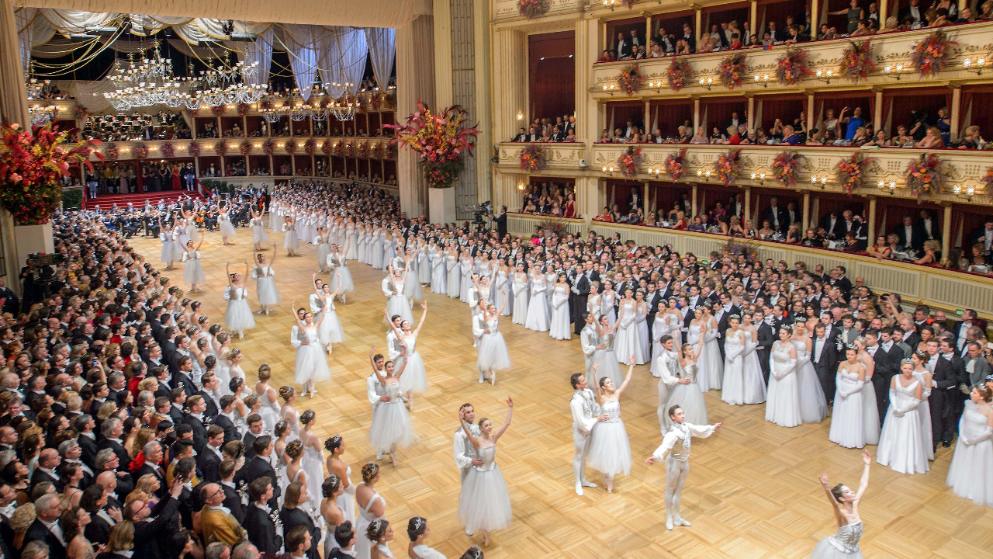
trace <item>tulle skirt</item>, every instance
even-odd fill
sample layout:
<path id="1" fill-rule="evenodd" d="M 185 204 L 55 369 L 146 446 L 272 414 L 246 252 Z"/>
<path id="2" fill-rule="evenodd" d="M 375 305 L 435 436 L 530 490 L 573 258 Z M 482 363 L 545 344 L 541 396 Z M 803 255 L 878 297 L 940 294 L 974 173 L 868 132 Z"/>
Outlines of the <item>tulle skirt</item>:
<path id="1" fill-rule="evenodd" d="M 496 370 L 505 370 L 511 368 L 511 363 L 507 347 L 504 338 L 500 332 L 492 332 L 482 336 L 478 348 L 477 366 L 481 371 Z"/>
<path id="2" fill-rule="evenodd" d="M 413 318 L 410 304 L 407 299 L 403 294 L 400 294 L 389 297 L 387 305 L 387 312 L 390 317 L 395 316 L 400 316 L 403 320 L 412 322 Z"/>
<path id="3" fill-rule="evenodd" d="M 709 390 L 721 390 L 723 373 L 723 360 L 720 353 L 720 349 L 716 340 L 704 341 L 698 361 L 698 374 L 696 380 L 701 390 L 705 392 Z"/>
<path id="4" fill-rule="evenodd" d="M 331 373 L 327 363 L 326 355 L 322 349 L 316 344 L 309 344 L 307 345 L 302 345 L 297 349 L 295 367 L 295 380 L 297 384 L 304 385 L 308 382 L 319 382 L 331 379 Z"/>
<path id="5" fill-rule="evenodd" d="M 188 259 L 184 264 L 184 279 L 186 283 L 191 285 L 204 283 L 205 279 L 205 275 L 199 259 Z"/>
<path id="6" fill-rule="evenodd" d="M 606 475 L 611 476 L 622 473 L 627 476 L 630 472 L 632 461 L 629 440 L 623 421 L 619 419 L 597 423 L 592 432 L 588 456 L 588 465 Z"/>
<path id="7" fill-rule="evenodd" d="M 810 361 L 805 361 L 797 365 L 798 370 L 796 374 L 799 385 L 799 394 L 801 414 L 804 423 L 819 423 L 826 417 L 827 411 L 826 399 L 815 369 Z"/>
<path id="8" fill-rule="evenodd" d="M 525 324 L 525 328 L 536 331 L 541 331 L 543 332 L 548 330 L 548 309 L 544 292 L 540 292 L 532 295 L 528 305 L 527 315 Z"/>
<path id="9" fill-rule="evenodd" d="M 317 245 L 316 256 L 318 267 L 320 271 L 327 271 L 327 258 L 330 252 L 329 246 L 325 243 L 321 243 Z"/>
<path id="10" fill-rule="evenodd" d="M 840 550 L 831 543 L 830 538 L 825 538 L 820 541 L 814 549 L 809 559 L 862 559 L 863 556 L 860 550 L 853 553 L 847 553 Z"/>
<path id="11" fill-rule="evenodd" d="M 323 312 L 324 316 L 320 323 L 318 330 L 318 336 L 322 345 L 326 346 L 343 342 L 344 336 L 342 327 L 335 311 L 331 310 Z"/>
<path id="12" fill-rule="evenodd" d="M 569 320 L 569 306 L 567 301 L 561 304 L 559 308 L 553 308 L 549 332 L 550 337 L 557 340 L 567 340 L 571 339 L 572 324 Z"/>
<path id="13" fill-rule="evenodd" d="M 864 448 L 865 443 L 863 394 L 860 390 L 843 399 L 841 394 L 836 392 L 834 399 L 833 410 L 829 432 L 829 440 L 845 448 Z"/>
<path id="14" fill-rule="evenodd" d="M 417 277 L 416 270 L 408 270 L 405 280 L 403 291 L 404 296 L 410 300 L 423 301 L 423 291 Z"/>
<path id="15" fill-rule="evenodd" d="M 595 350 L 593 358 L 593 363 L 596 367 L 596 375 L 600 378 L 610 378 L 616 387 L 620 386 L 624 378 L 621 374 L 616 353 L 612 348 L 606 348 Z M 591 384 L 597 380 L 590 379 Z"/>
<path id="16" fill-rule="evenodd" d="M 273 306 L 279 303 L 278 293 L 276 287 L 274 277 L 263 277 L 257 279 L 257 294 L 260 306 Z"/>
<path id="17" fill-rule="evenodd" d="M 257 225 L 252 227 L 252 234 L 253 244 L 262 244 L 268 241 L 268 236 L 263 225 Z"/>
<path id="18" fill-rule="evenodd" d="M 344 294 L 354 292 L 355 288 L 350 270 L 345 266 L 341 265 L 336 268 L 331 279 L 332 291 L 336 291 L 340 294 Z"/>
<path id="19" fill-rule="evenodd" d="M 226 220 L 220 222 L 220 232 L 223 237 L 230 237 L 235 235 L 235 229 L 231 222 Z"/>
<path id="20" fill-rule="evenodd" d="M 428 386 L 425 367 L 422 357 L 416 350 L 406 356 L 406 365 L 400 378 L 399 383 L 402 391 L 407 392 L 423 393 L 427 390 Z"/>
<path id="21" fill-rule="evenodd" d="M 427 284 L 431 283 L 432 277 L 432 269 L 427 258 L 425 257 L 420 257 L 417 262 L 417 281 L 422 284 Z"/>
<path id="22" fill-rule="evenodd" d="M 776 379 L 774 375 L 770 375 L 768 394 L 766 405 L 766 420 L 784 427 L 794 427 L 802 424 L 802 417 L 799 402 L 799 393 L 796 373 L 789 373 L 782 379 Z"/>
<path id="23" fill-rule="evenodd" d="M 993 440 L 987 440 L 971 445 L 964 445 L 960 437 L 955 446 L 946 481 L 956 495 L 971 500 L 977 504 L 993 507 L 993 458 Z"/>
<path id="24" fill-rule="evenodd" d="M 402 400 L 398 398 L 387 402 L 380 402 L 375 408 L 369 435 L 371 445 L 377 453 L 389 453 L 395 444 L 398 448 L 405 448 L 411 445 L 416 439 L 407 410 Z"/>
<path id="25" fill-rule="evenodd" d="M 246 299 L 238 299 L 236 300 L 229 300 L 227 306 L 225 316 L 225 324 L 228 330 L 235 332 L 242 332 L 254 328 L 256 324 L 251 310 Z"/>
<path id="26" fill-rule="evenodd" d="M 296 231 L 292 230 L 288 230 L 284 235 L 283 246 L 285 250 L 290 251 L 296 251 L 298 243 Z"/>
<path id="27" fill-rule="evenodd" d="M 167 266 L 171 265 L 177 259 L 176 248 L 172 240 L 167 242 L 163 242 L 161 250 L 161 262 Z"/>
<path id="28" fill-rule="evenodd" d="M 889 467 L 899 473 L 909 474 L 926 473 L 929 468 L 927 453 L 922 442 L 919 416 L 920 408 L 909 411 L 899 418 L 895 414 L 895 406 L 891 403 L 887 412 L 876 453 L 876 459 L 879 464 Z"/>
<path id="29" fill-rule="evenodd" d="M 482 471 L 475 468 L 470 470 L 463 484 L 459 500 L 459 517 L 467 532 L 472 533 L 479 531 L 491 531 L 504 528 L 509 525 L 512 518 L 511 504 L 506 483 L 498 465 L 494 464 L 491 470 Z"/>
<path id="30" fill-rule="evenodd" d="M 688 384 L 677 384 L 672 388 L 667 402 L 663 411 L 663 420 L 667 428 L 672 424 L 668 417 L 668 409 L 674 405 L 678 405 L 683 409 L 685 416 L 685 421 L 697 425 L 706 425 L 709 423 L 707 410 L 704 395 L 695 381 Z"/>

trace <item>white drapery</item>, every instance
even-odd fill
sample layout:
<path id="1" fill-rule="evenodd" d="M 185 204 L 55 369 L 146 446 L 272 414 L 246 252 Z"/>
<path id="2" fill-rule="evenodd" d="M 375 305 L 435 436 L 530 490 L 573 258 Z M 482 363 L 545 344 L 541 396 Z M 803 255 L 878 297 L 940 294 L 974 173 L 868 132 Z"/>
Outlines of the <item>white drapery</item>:
<path id="1" fill-rule="evenodd" d="M 285 25 L 280 28 L 281 32 L 279 38 L 288 52 L 290 65 L 301 96 L 305 102 L 310 99 L 318 69 L 318 46 L 325 34 L 322 29 L 307 25 Z"/>
<path id="2" fill-rule="evenodd" d="M 257 63 L 257 71 L 248 81 L 253 85 L 268 84 L 272 60 L 273 29 L 270 27 L 258 36 L 254 41 L 239 52 L 239 59 L 246 64 Z"/>
<path id="3" fill-rule="evenodd" d="M 365 34 L 362 29 L 340 28 L 335 32 L 331 34 L 328 42 L 323 45 L 321 53 L 321 59 L 322 79 L 329 94 L 333 97 L 356 93 L 360 87 L 365 68 L 367 56 L 369 52 Z"/>
<path id="4" fill-rule="evenodd" d="M 369 55 L 375 79 L 380 88 L 384 89 L 388 86 L 394 64 L 396 49 L 395 41 L 396 37 L 395 30 L 390 28 L 366 28 L 365 35 L 368 45 Z"/>

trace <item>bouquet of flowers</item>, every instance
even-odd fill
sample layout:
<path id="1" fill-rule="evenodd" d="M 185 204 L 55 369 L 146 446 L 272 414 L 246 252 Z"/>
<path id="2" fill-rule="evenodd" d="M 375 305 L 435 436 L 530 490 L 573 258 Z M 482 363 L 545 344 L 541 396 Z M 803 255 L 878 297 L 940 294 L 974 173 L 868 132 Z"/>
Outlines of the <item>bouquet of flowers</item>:
<path id="1" fill-rule="evenodd" d="M 692 79 L 692 70 L 689 61 L 681 57 L 675 57 L 672 61 L 667 69 L 666 74 L 668 85 L 673 91 L 677 91 L 685 87 L 686 83 Z"/>
<path id="2" fill-rule="evenodd" d="M 200 143 L 196 141 L 192 141 L 189 145 L 189 152 L 191 156 L 196 157 L 200 155 L 201 151 L 201 147 Z"/>
<path id="3" fill-rule="evenodd" d="M 118 159 L 119 155 L 119 149 L 116 143 L 111 142 L 105 145 L 104 150 L 105 155 L 107 160 L 114 161 Z"/>
<path id="4" fill-rule="evenodd" d="M 333 150 L 333 154 L 340 157 L 344 155 L 344 142 L 339 142 L 332 145 Z"/>
<path id="5" fill-rule="evenodd" d="M 549 0 L 518 0 L 518 6 L 520 15 L 529 18 L 533 18 L 541 16 L 548 12 L 550 8 L 550 4 Z"/>
<path id="6" fill-rule="evenodd" d="M 782 182 L 786 186 L 794 186 L 797 182 L 797 176 L 799 168 L 803 165 L 803 156 L 795 152 L 785 151 L 778 154 L 774 159 L 772 165 L 773 172 L 776 178 Z"/>
<path id="7" fill-rule="evenodd" d="M 849 46 L 845 50 L 842 55 L 840 66 L 840 74 L 849 78 L 856 82 L 867 79 L 870 74 L 876 70 L 877 65 L 872 54 L 872 48 L 869 40 L 861 41 L 850 41 Z"/>
<path id="8" fill-rule="evenodd" d="M 83 165 L 89 172 L 94 171 L 89 158 L 92 152 L 98 159 L 102 159 L 101 154 L 92 150 L 101 144 L 97 139 L 75 143 L 70 141 L 73 130 L 59 131 L 52 123 L 29 130 L 22 129 L 18 124 L 3 125 L 0 129 L 2 136 L 0 146 L 0 206 L 12 213 L 16 223 L 20 225 L 35 225 L 47 223 L 56 210 L 61 199 L 61 179 L 70 173 L 70 166 L 74 164 Z"/>
<path id="9" fill-rule="evenodd" d="M 211 109 L 212 113 L 216 116 L 222 116 L 225 112 L 226 108 L 225 105 L 219 105 L 211 107 Z"/>
<path id="10" fill-rule="evenodd" d="M 452 106 L 436 113 L 419 101 L 416 111 L 408 117 L 404 125 L 388 125 L 384 127 L 395 131 L 394 144 L 406 146 L 418 154 L 429 186 L 433 188 L 450 188 L 462 169 L 464 156 L 473 152 L 475 139 L 479 132 L 478 128 L 467 126 L 467 112 L 460 107 Z"/>
<path id="11" fill-rule="evenodd" d="M 618 79 L 619 87 L 629 95 L 634 93 L 641 88 L 642 78 L 637 64 L 630 64 L 625 66 L 621 69 Z"/>
<path id="12" fill-rule="evenodd" d="M 275 148 L 275 143 L 272 138 L 268 138 L 263 142 L 262 147 L 263 153 L 266 155 L 272 155 Z"/>
<path id="13" fill-rule="evenodd" d="M 720 181 L 726 186 L 730 185 L 739 172 L 740 162 L 740 149 L 733 149 L 719 156 L 715 163 L 715 171 Z"/>
<path id="14" fill-rule="evenodd" d="M 864 167 L 868 160 L 864 158 L 860 152 L 856 152 L 847 159 L 841 161 L 838 166 L 838 179 L 847 195 L 851 195 L 854 190 L 862 186 Z"/>
<path id="15" fill-rule="evenodd" d="M 297 145 L 295 140 L 291 139 L 285 142 L 285 149 L 288 154 L 293 155 L 297 149 Z"/>
<path id="16" fill-rule="evenodd" d="M 333 143 L 329 140 L 325 140 L 322 145 L 322 154 L 329 156 L 333 153 Z"/>
<path id="17" fill-rule="evenodd" d="M 167 141 L 162 143 L 160 147 L 160 151 L 163 157 L 167 158 L 171 158 L 175 155 L 175 150 L 173 145 L 171 142 Z"/>
<path id="18" fill-rule="evenodd" d="M 642 152 L 640 147 L 630 146 L 625 150 L 617 160 L 618 166 L 624 176 L 629 177 L 637 176 L 642 160 Z"/>
<path id="19" fill-rule="evenodd" d="M 786 53 L 778 60 L 776 72 L 778 80 L 781 84 L 793 85 L 799 82 L 803 78 L 812 75 L 813 73 L 808 64 L 808 56 L 806 51 L 792 46 L 786 49 Z"/>
<path id="20" fill-rule="evenodd" d="M 942 179 L 939 167 L 941 163 L 939 157 L 935 154 L 922 154 L 918 160 L 910 163 L 905 173 L 908 188 L 919 198 L 925 193 L 940 193 Z"/>
<path id="21" fill-rule="evenodd" d="M 237 114 L 242 117 L 246 115 L 250 109 L 250 105 L 246 103 L 237 103 Z"/>
<path id="22" fill-rule="evenodd" d="M 547 164 L 547 158 L 545 150 L 542 146 L 535 144 L 530 144 L 522 149 L 519 156 L 521 169 L 529 172 L 540 171 L 546 168 Z"/>
<path id="23" fill-rule="evenodd" d="M 932 76 L 942 71 L 949 62 L 955 46 L 957 46 L 957 42 L 950 40 L 945 32 L 939 28 L 914 46 L 912 53 L 912 63 L 922 77 Z"/>
<path id="24" fill-rule="evenodd" d="M 719 67 L 719 73 L 721 82 L 724 87 L 732 90 L 742 85 L 743 77 L 747 74 L 746 57 L 744 53 L 737 52 L 729 55 L 722 60 Z"/>
<path id="25" fill-rule="evenodd" d="M 385 146 L 382 142 L 377 142 L 374 146 L 372 150 L 372 157 L 378 159 L 382 159 L 384 155 L 385 151 Z"/>
<path id="26" fill-rule="evenodd" d="M 218 156 L 222 156 L 226 155 L 227 151 L 227 143 L 223 140 L 218 140 L 214 145 L 214 153 L 218 155 Z"/>
<path id="27" fill-rule="evenodd" d="M 313 138 L 309 138 L 304 144 L 304 151 L 308 156 L 312 156 L 316 150 L 316 140 Z"/>
<path id="28" fill-rule="evenodd" d="M 368 153 L 369 147 L 367 142 L 358 143 L 356 147 L 357 157 L 363 159 L 368 159 Z"/>
<path id="29" fill-rule="evenodd" d="M 239 150 L 242 156 L 248 156 L 252 149 L 252 143 L 248 140 L 244 140 L 239 146 Z"/>
<path id="30" fill-rule="evenodd" d="M 146 159 L 148 156 L 149 150 L 146 144 L 142 143 L 137 143 L 134 147 L 133 151 L 135 158 L 139 160 Z"/>
<path id="31" fill-rule="evenodd" d="M 687 153 L 687 149 L 683 148 L 677 153 L 669 154 L 665 160 L 665 168 L 667 173 L 669 174 L 673 181 L 678 181 L 684 172 L 684 166 Z"/>
<path id="32" fill-rule="evenodd" d="M 984 186 L 984 190 L 987 195 L 993 197 L 993 167 L 988 167 L 984 175 L 981 180 Z"/>
<path id="33" fill-rule="evenodd" d="M 344 148 L 344 156 L 347 157 L 352 157 L 354 154 L 354 147 L 352 143 L 345 143 Z"/>

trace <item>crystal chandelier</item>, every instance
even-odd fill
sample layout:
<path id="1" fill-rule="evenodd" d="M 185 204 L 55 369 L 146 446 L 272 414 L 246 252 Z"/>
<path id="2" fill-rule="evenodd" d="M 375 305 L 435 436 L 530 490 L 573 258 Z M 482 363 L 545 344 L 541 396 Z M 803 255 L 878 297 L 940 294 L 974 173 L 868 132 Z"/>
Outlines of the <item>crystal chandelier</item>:
<path id="1" fill-rule="evenodd" d="M 346 94 L 338 100 L 333 101 L 330 105 L 330 110 L 337 120 L 342 121 L 352 121 L 359 104 L 357 100 L 351 98 Z"/>

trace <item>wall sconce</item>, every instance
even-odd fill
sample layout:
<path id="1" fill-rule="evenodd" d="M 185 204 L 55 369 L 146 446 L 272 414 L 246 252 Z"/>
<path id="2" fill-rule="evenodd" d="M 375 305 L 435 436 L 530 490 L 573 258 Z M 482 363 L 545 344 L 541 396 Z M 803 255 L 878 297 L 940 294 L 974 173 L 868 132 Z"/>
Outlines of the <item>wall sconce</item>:
<path id="1" fill-rule="evenodd" d="M 650 167 L 647 172 L 648 176 L 653 176 L 657 179 L 666 172 L 660 167 Z"/>
<path id="2" fill-rule="evenodd" d="M 826 186 L 826 184 L 830 177 L 826 174 L 816 175 L 818 174 L 811 174 L 811 186 L 819 186 L 819 188 L 823 190 Z"/>
<path id="3" fill-rule="evenodd" d="M 516 186 L 517 190 L 520 191 L 524 191 L 526 187 L 526 183 L 522 181 L 519 181 Z"/>
<path id="4" fill-rule="evenodd" d="M 708 180 L 710 179 L 713 173 L 713 171 L 709 168 L 705 170 L 699 169 L 698 169 L 696 173 L 698 177 L 704 178 Z"/>
<path id="5" fill-rule="evenodd" d="M 769 75 L 768 73 L 762 75 L 758 74 L 754 74 L 754 79 L 755 83 L 760 84 L 764 87 L 768 87 Z"/>
<path id="6" fill-rule="evenodd" d="M 602 90 L 607 93 L 608 93 L 613 96 L 613 92 L 617 90 L 619 86 L 615 83 L 604 83 L 602 86 Z"/>
<path id="7" fill-rule="evenodd" d="M 609 7 L 611 11 L 615 11 L 614 10 L 617 4 L 617 0 L 602 0 L 602 3 L 603 7 L 607 8 Z"/>
<path id="8" fill-rule="evenodd" d="M 760 185 L 764 184 L 766 177 L 766 173 L 763 171 L 757 172 L 753 171 L 750 176 L 752 181 L 757 181 Z"/>
<path id="9" fill-rule="evenodd" d="M 661 90 L 663 86 L 664 81 L 660 78 L 661 79 L 649 80 L 647 83 L 649 89 L 656 89 Z"/>
<path id="10" fill-rule="evenodd" d="M 883 73 L 888 76 L 893 78 L 899 81 L 904 70 L 904 65 L 901 63 L 894 65 L 888 65 L 884 66 Z"/>
<path id="11" fill-rule="evenodd" d="M 715 80 L 711 77 L 705 78 L 701 77 L 698 81 L 699 85 L 706 88 L 709 91 L 712 87 Z"/>
<path id="12" fill-rule="evenodd" d="M 888 192 L 891 196 L 895 194 L 895 191 L 897 187 L 896 181 L 894 180 L 884 181 L 886 180 L 878 180 L 877 187 L 884 192 Z"/>
<path id="13" fill-rule="evenodd" d="M 826 84 L 830 84 L 831 79 L 834 77 L 834 73 L 832 69 L 822 70 L 818 69 L 815 74 L 817 79 L 823 80 Z"/>
<path id="14" fill-rule="evenodd" d="M 976 192 L 976 189 L 974 185 L 967 184 L 966 186 L 955 184 L 952 188 L 952 192 L 955 196 L 966 199 L 967 201 L 971 201 Z"/>
<path id="15" fill-rule="evenodd" d="M 522 111 L 518 110 L 516 114 L 516 120 L 518 121 L 522 121 L 524 120 L 524 116 Z"/>
<path id="16" fill-rule="evenodd" d="M 610 165 L 605 165 L 601 168 L 602 172 L 609 175 L 613 175 L 613 173 L 617 170 L 612 164 Z"/>
<path id="17" fill-rule="evenodd" d="M 973 58 L 968 57 L 963 60 L 963 66 L 966 70 L 975 72 L 977 75 L 981 75 L 987 63 L 987 59 L 980 55 L 979 57 Z"/>

